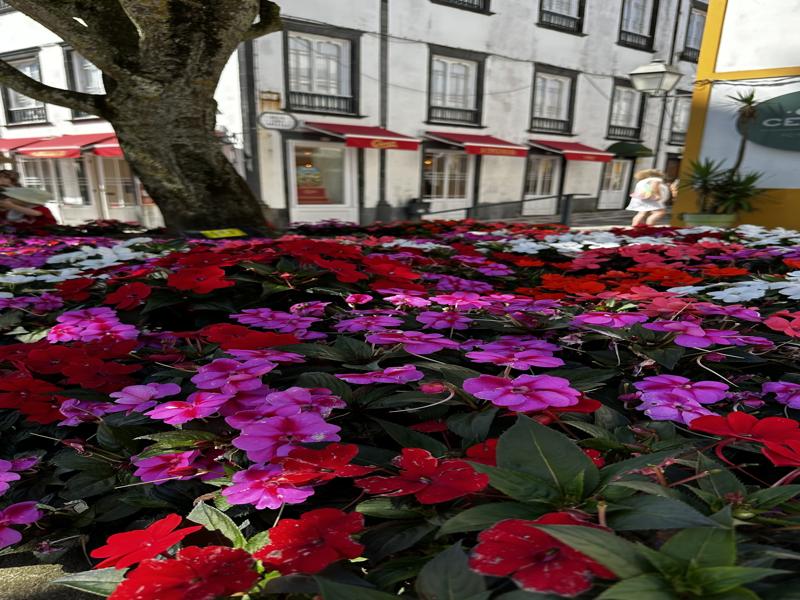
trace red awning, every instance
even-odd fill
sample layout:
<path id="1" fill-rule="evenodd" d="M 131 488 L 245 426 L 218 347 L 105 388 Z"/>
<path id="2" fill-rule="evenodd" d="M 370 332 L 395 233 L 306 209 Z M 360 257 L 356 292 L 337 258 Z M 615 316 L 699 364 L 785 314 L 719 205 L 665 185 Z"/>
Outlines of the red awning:
<path id="1" fill-rule="evenodd" d="M 8 152 L 20 147 L 42 140 L 42 137 L 23 137 L 21 138 L 0 138 L 0 152 Z"/>
<path id="2" fill-rule="evenodd" d="M 348 147 L 402 150 L 417 150 L 420 144 L 420 140 L 390 131 L 384 128 L 369 126 L 360 126 L 344 124 L 334 124 L 314 122 L 307 122 L 303 125 L 308 129 L 345 139 L 345 143 Z"/>
<path id="3" fill-rule="evenodd" d="M 616 156 L 612 153 L 601 150 L 576 142 L 568 142 L 545 140 L 530 140 L 529 143 L 531 147 L 557 153 L 563 155 L 566 160 L 602 162 L 609 162 Z"/>
<path id="4" fill-rule="evenodd" d="M 528 153 L 528 148 L 488 135 L 479 135 L 444 132 L 427 132 L 426 135 L 430 139 L 458 146 L 463 147 L 468 154 L 499 156 L 526 157 Z"/>
<path id="5" fill-rule="evenodd" d="M 123 153 L 116 136 L 111 137 L 106 139 L 92 145 L 90 149 L 95 155 L 104 157 L 123 158 Z"/>
<path id="6" fill-rule="evenodd" d="M 107 132 L 103 133 L 72 135 L 67 135 L 38 141 L 15 149 L 15 152 L 29 156 L 41 158 L 79 158 L 82 148 L 112 138 L 113 134 Z"/>

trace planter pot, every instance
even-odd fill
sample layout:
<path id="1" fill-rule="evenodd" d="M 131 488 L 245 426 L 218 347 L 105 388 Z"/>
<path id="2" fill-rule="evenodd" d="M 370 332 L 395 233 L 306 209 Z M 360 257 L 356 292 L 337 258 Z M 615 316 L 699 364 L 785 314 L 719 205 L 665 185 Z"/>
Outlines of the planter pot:
<path id="1" fill-rule="evenodd" d="M 737 219 L 737 214 L 715 214 L 693 213 L 683 213 L 682 218 L 686 226 L 704 226 L 724 228 L 730 228 L 736 225 Z"/>

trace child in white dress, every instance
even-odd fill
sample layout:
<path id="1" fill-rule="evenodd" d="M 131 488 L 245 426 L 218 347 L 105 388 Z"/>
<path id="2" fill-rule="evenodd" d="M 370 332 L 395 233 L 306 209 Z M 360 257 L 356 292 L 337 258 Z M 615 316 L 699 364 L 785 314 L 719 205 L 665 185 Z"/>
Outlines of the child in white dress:
<path id="1" fill-rule="evenodd" d="M 661 171 L 654 169 L 648 169 L 637 172 L 634 176 L 637 181 L 633 192 L 630 196 L 631 200 L 625 210 L 637 212 L 632 221 L 632 226 L 645 224 L 654 226 L 666 212 L 666 205 L 670 198 L 670 191 L 665 181 L 665 176 Z"/>

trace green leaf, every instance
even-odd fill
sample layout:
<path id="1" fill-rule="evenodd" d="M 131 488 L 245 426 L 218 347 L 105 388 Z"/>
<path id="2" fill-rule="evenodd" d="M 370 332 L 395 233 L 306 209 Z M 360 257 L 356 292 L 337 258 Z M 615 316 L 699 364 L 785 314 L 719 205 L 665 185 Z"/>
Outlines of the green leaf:
<path id="1" fill-rule="evenodd" d="M 653 466 L 659 465 L 667 459 L 672 457 L 681 451 L 676 448 L 647 454 L 624 460 L 604 467 L 600 472 L 600 477 L 601 483 L 606 485 L 618 477 L 630 472 Z"/>
<path id="2" fill-rule="evenodd" d="M 428 369 L 440 372 L 446 381 L 455 385 L 462 389 L 464 380 L 479 377 L 481 373 L 471 369 L 455 365 L 445 364 L 425 363 L 417 366 L 422 366 Z"/>
<path id="3" fill-rule="evenodd" d="M 323 600 L 398 600 L 398 596 L 373 589 L 339 583 L 319 577 L 313 577 L 318 585 Z"/>
<path id="4" fill-rule="evenodd" d="M 493 421 L 498 410 L 496 407 L 492 409 L 478 412 L 456 414 L 449 417 L 446 422 L 449 429 L 463 439 L 466 444 L 471 445 L 485 440 L 488 436 Z"/>
<path id="5" fill-rule="evenodd" d="M 173 431 L 150 433 L 134 438 L 154 441 L 158 443 L 175 447 L 182 446 L 193 446 L 200 442 L 210 441 L 218 438 L 217 434 L 208 431 L 186 430 L 173 430 Z"/>
<path id="6" fill-rule="evenodd" d="M 371 345 L 356 339 L 344 336 L 338 336 L 334 342 L 334 346 L 344 358 L 348 362 L 360 363 L 369 361 L 374 356 L 374 351 Z"/>
<path id="7" fill-rule="evenodd" d="M 64 489 L 60 492 L 60 496 L 66 500 L 76 500 L 83 499 L 102 494 L 112 491 L 117 483 L 115 474 L 108 477 L 99 477 L 92 473 L 84 472 L 80 472 L 68 480 Z"/>
<path id="8" fill-rule="evenodd" d="M 531 592 L 520 590 L 516 590 L 499 596 L 494 600 L 560 600 L 564 597 L 557 595 Z"/>
<path id="9" fill-rule="evenodd" d="M 446 455 L 448 450 L 444 444 L 423 433 L 412 430 L 402 425 L 379 419 L 374 419 L 387 433 L 392 438 L 403 448 L 422 448 L 429 451 L 433 456 L 440 457 Z"/>
<path id="10" fill-rule="evenodd" d="M 685 348 L 678 346 L 672 346 L 664 348 L 646 348 L 641 350 L 642 354 L 652 359 L 662 366 L 669 370 L 673 369 L 684 356 L 686 352 Z"/>
<path id="11" fill-rule="evenodd" d="M 412 508 L 396 507 L 396 500 L 386 497 L 376 497 L 364 501 L 360 503 L 355 507 L 355 511 L 371 517 L 387 519 L 415 519 L 420 517 L 420 511 Z"/>
<path id="12" fill-rule="evenodd" d="M 730 566 L 723 566 L 719 567 L 710 567 L 697 569 L 690 572 L 689 580 L 699 585 L 707 594 L 720 594 L 739 587 L 744 584 L 755 582 L 770 576 L 789 573 L 789 571 L 776 569 Z"/>
<path id="13" fill-rule="evenodd" d="M 545 481 L 527 473 L 471 462 L 472 467 L 478 472 L 488 474 L 490 481 L 490 485 L 497 490 L 520 502 L 554 502 L 560 498 L 561 492 Z"/>
<path id="14" fill-rule="evenodd" d="M 52 463 L 63 469 L 73 471 L 75 470 L 90 473 L 101 478 L 113 475 L 114 469 L 107 461 L 92 455 L 79 455 L 74 450 L 69 449 L 58 452 L 52 459 Z"/>
<path id="15" fill-rule="evenodd" d="M 436 525 L 426 522 L 415 522 L 402 521 L 384 523 L 372 527 L 362 535 L 360 540 L 366 547 L 365 554 L 376 564 L 392 554 L 408 549 L 436 529 Z"/>
<path id="16" fill-rule="evenodd" d="M 542 530 L 568 546 L 588 556 L 604 566 L 621 578 L 628 578 L 642 574 L 646 564 L 636 546 L 632 543 L 607 531 L 592 527 L 569 525 L 533 525 L 538 529 Z"/>
<path id="17" fill-rule="evenodd" d="M 596 600 L 679 600 L 679 596 L 672 591 L 669 583 L 659 575 L 655 574 L 644 574 L 629 579 L 625 579 L 617 583 L 598 596 Z"/>
<path id="18" fill-rule="evenodd" d="M 747 588 L 735 588 L 720 594 L 706 595 L 702 600 L 761 600 L 762 597 Z M 772 600 L 797 600 L 800 596 L 800 591 L 795 592 L 791 595 L 786 595 L 786 590 L 782 590 L 780 598 L 772 597 Z"/>
<path id="19" fill-rule="evenodd" d="M 263 531 L 254 535 L 247 540 L 244 547 L 245 550 L 250 553 L 253 553 L 267 545 L 269 542 L 269 531 Z"/>
<path id="20" fill-rule="evenodd" d="M 50 582 L 96 595 L 106 597 L 110 595 L 124 578 L 126 570 L 110 567 L 65 575 Z"/>
<path id="21" fill-rule="evenodd" d="M 500 437 L 497 448 L 497 465 L 502 468 L 530 474 L 550 484 L 557 489 L 564 491 L 568 485 L 582 473 L 584 477 L 584 489 L 589 492 L 597 486 L 599 475 L 596 467 L 577 445 L 574 441 L 562 434 L 537 423 L 528 417 L 520 416 L 515 424 Z"/>
<path id="22" fill-rule="evenodd" d="M 702 490 L 713 493 L 718 498 L 725 499 L 727 495 L 732 494 L 742 495 L 746 494 L 745 486 L 739 481 L 733 473 L 715 461 L 702 454 L 698 454 L 697 469 L 698 474 L 706 472 L 709 473 L 706 477 L 702 477 L 697 480 L 698 485 Z"/>
<path id="23" fill-rule="evenodd" d="M 609 511 L 608 523 L 611 528 L 618 531 L 648 530 L 659 529 L 677 529 L 689 527 L 712 527 L 717 526 L 716 522 L 702 514 L 686 503 L 671 498 L 648 495 L 634 497 L 626 499 L 615 506 L 613 512 Z"/>
<path id="24" fill-rule="evenodd" d="M 378 567 L 371 569 L 366 576 L 367 580 L 371 583 L 382 589 L 386 589 L 398 583 L 414 578 L 431 557 L 427 556 L 416 556 L 406 556 L 381 563 Z"/>
<path id="25" fill-rule="evenodd" d="M 352 396 L 352 392 L 349 386 L 343 381 L 328 373 L 318 372 L 309 372 L 307 373 L 302 373 L 295 381 L 294 385 L 306 388 L 325 388 L 329 389 L 336 395 L 346 400 Z"/>
<path id="26" fill-rule="evenodd" d="M 770 509 L 780 505 L 790 500 L 800 494 L 800 485 L 795 484 L 763 489 L 757 491 L 747 497 L 747 502 L 753 506 L 760 509 Z"/>
<path id="27" fill-rule="evenodd" d="M 693 561 L 698 567 L 719 567 L 735 565 L 736 559 L 736 547 L 735 534 L 733 530 L 716 527 L 686 528 L 672 536 L 661 548 L 661 552 L 673 558 L 687 562 Z"/>
<path id="28" fill-rule="evenodd" d="M 576 368 L 564 368 L 548 371 L 546 375 L 562 377 L 570 381 L 571 386 L 580 391 L 591 391 L 603 387 L 603 383 L 617 375 L 617 369 L 601 369 L 589 367 L 578 367 Z"/>
<path id="29" fill-rule="evenodd" d="M 483 593 L 487 599 L 490 594 L 486 590 L 485 580 L 482 576 L 472 571 L 468 566 L 468 559 L 466 554 L 462 549 L 459 542 L 437 555 L 423 567 L 418 576 L 415 584 L 415 588 L 420 600 L 461 600 L 476 598 Z"/>
<path id="30" fill-rule="evenodd" d="M 303 343 L 277 348 L 283 350 L 300 354 L 307 357 L 334 361 L 338 363 L 347 362 L 347 360 L 338 349 L 321 344 L 313 343 Z"/>
<path id="31" fill-rule="evenodd" d="M 187 516 L 187 519 L 202 525 L 207 529 L 211 531 L 218 531 L 228 539 L 230 540 L 235 548 L 244 548 L 247 543 L 242 533 L 231 518 L 224 513 L 213 507 L 201 502 L 197 504 Z"/>
<path id="32" fill-rule="evenodd" d="M 480 505 L 461 511 L 444 523 L 439 530 L 439 536 L 448 534 L 483 530 L 490 527 L 500 521 L 506 519 L 535 519 L 549 511 L 547 507 L 536 508 L 513 502 L 501 502 Z"/>
<path id="33" fill-rule="evenodd" d="M 647 494 L 666 497 L 673 497 L 677 494 L 675 491 L 650 481 L 636 480 L 621 480 L 610 483 L 609 487 L 623 487 L 643 492 Z"/>

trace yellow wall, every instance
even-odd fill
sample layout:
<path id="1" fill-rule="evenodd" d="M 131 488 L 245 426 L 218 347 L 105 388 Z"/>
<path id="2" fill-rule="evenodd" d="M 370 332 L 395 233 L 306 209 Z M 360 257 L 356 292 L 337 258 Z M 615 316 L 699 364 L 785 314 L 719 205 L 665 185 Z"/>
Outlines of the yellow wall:
<path id="1" fill-rule="evenodd" d="M 681 181 L 687 181 L 690 164 L 699 158 L 712 87 L 709 82 L 722 80 L 729 81 L 776 77 L 800 76 L 800 66 L 768 69 L 716 72 L 716 66 L 724 24 L 728 0 L 710 0 L 701 51 L 698 63 L 697 78 L 693 95 L 690 123 L 683 155 Z M 746 223 L 800 229 L 800 189 L 771 189 L 766 191 L 765 197 L 756 201 L 757 211 L 740 214 L 740 223 Z M 672 225 L 684 225 L 680 217 L 683 212 L 697 212 L 696 195 L 690 190 L 683 189 L 673 207 Z M 753 32 L 754 35 L 762 35 L 766 32 Z"/>

